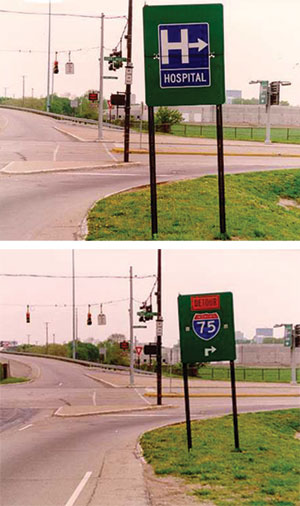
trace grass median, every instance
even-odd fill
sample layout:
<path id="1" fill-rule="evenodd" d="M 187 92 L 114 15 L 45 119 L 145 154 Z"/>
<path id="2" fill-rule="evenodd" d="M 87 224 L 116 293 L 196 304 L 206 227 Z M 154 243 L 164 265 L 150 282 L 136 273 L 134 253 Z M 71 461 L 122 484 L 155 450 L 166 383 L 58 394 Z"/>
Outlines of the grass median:
<path id="1" fill-rule="evenodd" d="M 294 437 L 299 427 L 299 409 L 289 409 L 291 410 L 244 414 L 239 415 L 239 428 L 241 452 L 234 451 L 232 416 L 192 422 L 193 449 L 187 452 L 185 424 L 179 424 L 145 433 L 141 439 L 141 443 L 146 460 L 153 466 L 155 473 L 162 476 L 170 474 L 184 479 L 188 486 L 187 491 L 197 497 L 202 504 L 221 506 L 270 506 L 299 506 L 299 484 L 300 474 L 298 462 L 299 452 L 299 441 Z"/>
<path id="2" fill-rule="evenodd" d="M 287 169 L 283 170 L 225 175 L 226 203 L 226 218 L 228 238 L 232 240 L 299 240 L 300 234 L 300 193 L 300 169 Z M 205 176 L 197 179 L 158 185 L 157 192 L 158 222 L 158 231 L 157 240 L 220 240 L 219 228 L 218 181 L 216 176 Z M 98 202 L 90 212 L 88 218 L 88 231 L 87 240 L 151 240 L 151 221 L 150 192 L 148 188 L 114 195 Z M 290 203 L 287 208 L 279 205 L 281 199 L 288 199 Z"/>

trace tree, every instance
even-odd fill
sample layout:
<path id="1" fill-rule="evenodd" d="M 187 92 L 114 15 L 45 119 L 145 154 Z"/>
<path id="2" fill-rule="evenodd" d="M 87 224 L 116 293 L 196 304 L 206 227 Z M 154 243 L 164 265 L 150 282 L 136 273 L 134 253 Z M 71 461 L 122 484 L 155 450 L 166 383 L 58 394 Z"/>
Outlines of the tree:
<path id="1" fill-rule="evenodd" d="M 76 359 L 94 362 L 99 362 L 99 351 L 98 347 L 90 343 L 84 343 L 80 341 L 76 341 Z M 73 341 L 70 341 L 67 346 L 68 346 L 68 355 L 71 359 L 72 358 L 73 348 Z"/>
<path id="2" fill-rule="evenodd" d="M 155 114 L 155 124 L 157 128 L 157 131 L 166 132 L 164 133 L 169 133 L 172 125 L 177 124 L 183 121 L 183 117 L 181 113 L 177 110 L 173 109 L 169 109 L 169 108 L 165 106 L 161 106 Z"/>
<path id="3" fill-rule="evenodd" d="M 69 98 L 62 97 L 58 97 L 58 96 L 54 94 L 51 98 L 51 112 L 55 113 L 56 114 L 60 114 L 64 115 L 71 116 L 73 112 L 70 102 Z"/>
<path id="4" fill-rule="evenodd" d="M 123 351 L 120 347 L 120 343 L 114 342 L 109 339 L 99 344 L 99 347 L 103 347 L 106 348 L 106 355 L 104 363 L 116 365 L 120 365 L 129 366 L 129 352 L 127 351 Z"/>

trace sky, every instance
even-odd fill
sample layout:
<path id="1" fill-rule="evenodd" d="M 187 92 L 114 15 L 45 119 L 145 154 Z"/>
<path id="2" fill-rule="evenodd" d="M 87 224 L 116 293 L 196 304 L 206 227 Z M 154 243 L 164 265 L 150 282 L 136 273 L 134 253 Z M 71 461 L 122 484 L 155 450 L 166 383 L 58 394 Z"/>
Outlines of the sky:
<path id="1" fill-rule="evenodd" d="M 300 0 L 223 0 L 224 11 L 225 61 L 226 89 L 235 89 L 242 90 L 244 98 L 258 97 L 259 85 L 249 85 L 249 80 L 274 80 L 291 81 L 293 85 L 281 87 L 281 100 L 287 100 L 292 105 L 300 105 L 300 67 L 299 36 Z M 0 12 L 0 95 L 21 97 L 23 88 L 23 75 L 25 75 L 25 96 L 46 96 L 47 85 L 48 15 L 29 15 Z M 99 88 L 99 69 L 100 19 L 52 16 L 51 43 L 51 63 L 55 58 L 54 51 L 66 51 L 58 56 L 60 73 L 55 75 L 54 90 L 60 95 L 68 93 L 72 96 L 82 95 L 88 90 Z M 125 25 L 128 7 L 128 2 L 123 0 L 84 0 L 52 0 L 52 13 L 79 14 L 100 16 L 102 11 L 106 17 L 104 25 L 104 37 L 105 55 L 107 56 L 119 41 Z M 144 0 L 133 0 L 133 62 L 134 68 L 132 93 L 136 95 L 137 103 L 144 101 L 144 69 L 142 11 Z M 48 0 L 1 0 L 0 9 L 4 10 L 33 12 L 48 14 Z M 104 97 L 109 98 L 110 94 L 125 90 L 124 69 L 114 72 L 109 72 L 105 63 L 105 75 L 118 76 L 118 80 L 107 79 L 104 83 Z M 147 0 L 148 5 L 195 4 L 213 3 L 210 0 L 192 1 L 174 0 Z M 65 64 L 69 59 L 69 50 L 75 67 L 75 75 L 65 75 L 64 70 Z M 125 41 L 123 41 L 123 54 L 125 49 Z"/>
<path id="2" fill-rule="evenodd" d="M 298 243 L 289 248 L 284 244 L 274 243 L 276 247 L 267 244 L 261 249 L 246 243 L 244 248 L 205 247 L 189 243 L 180 247 L 175 243 L 162 249 L 162 312 L 164 320 L 163 345 L 170 347 L 179 341 L 177 306 L 178 294 L 201 294 L 232 291 L 234 303 L 235 329 L 244 332 L 246 337 L 253 338 L 256 329 L 282 323 L 299 323 L 300 247 Z M 26 248 L 20 249 L 0 248 L 0 255 L 0 339 L 15 340 L 26 343 L 29 339 L 31 344 L 45 344 L 46 327 L 45 322 L 49 322 L 49 342 L 53 341 L 53 333 L 57 343 L 72 340 L 72 250 L 68 248 L 35 249 L 29 244 Z M 78 337 L 83 341 L 91 337 L 97 340 L 105 340 L 111 333 L 122 333 L 129 339 L 129 268 L 133 267 L 134 326 L 139 324 L 137 314 L 140 305 L 149 295 L 154 285 L 157 272 L 157 249 L 151 248 L 144 249 L 140 243 L 133 247 L 130 243 L 129 249 L 95 244 L 90 247 L 83 245 L 74 250 L 75 276 L 110 276 L 106 279 L 86 279 L 77 277 L 75 287 L 75 302 L 78 309 Z M 155 320 L 148 322 L 147 329 L 135 329 L 134 334 L 138 342 L 153 342 L 155 338 Z M 32 274 L 62 276 L 71 276 L 67 279 L 20 277 L 7 277 L 3 274 Z M 101 302 L 103 312 L 107 318 L 107 325 L 97 326 L 97 319 Z M 88 327 L 86 323 L 88 304 L 91 304 L 93 324 Z M 31 323 L 26 324 L 26 304 L 30 305 Z M 283 336 L 283 329 L 275 329 L 275 336 Z M 153 311 L 157 305 L 154 296 Z"/>

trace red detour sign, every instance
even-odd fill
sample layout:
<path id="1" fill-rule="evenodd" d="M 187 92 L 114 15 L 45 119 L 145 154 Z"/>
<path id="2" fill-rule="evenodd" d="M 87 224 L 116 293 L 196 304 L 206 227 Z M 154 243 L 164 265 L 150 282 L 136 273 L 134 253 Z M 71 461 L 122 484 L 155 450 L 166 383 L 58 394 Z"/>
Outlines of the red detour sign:
<path id="1" fill-rule="evenodd" d="M 141 346 L 137 346 L 136 345 L 135 350 L 138 356 L 140 356 L 140 355 L 142 352 L 143 347 Z"/>
<path id="2" fill-rule="evenodd" d="M 129 348 L 129 343 L 126 341 L 122 341 L 120 344 L 120 348 L 123 350 L 128 350 Z"/>
<path id="3" fill-rule="evenodd" d="M 89 94 L 89 100 L 93 102 L 98 100 L 98 93 L 96 92 L 92 92 L 90 93 Z"/>

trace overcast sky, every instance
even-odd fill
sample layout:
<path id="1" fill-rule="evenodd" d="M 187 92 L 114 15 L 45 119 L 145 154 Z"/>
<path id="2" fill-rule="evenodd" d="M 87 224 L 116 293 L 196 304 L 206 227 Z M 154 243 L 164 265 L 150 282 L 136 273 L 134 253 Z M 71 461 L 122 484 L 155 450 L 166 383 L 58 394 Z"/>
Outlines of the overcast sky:
<path id="1" fill-rule="evenodd" d="M 292 86 L 282 87 L 280 99 L 287 100 L 293 105 L 300 105 L 300 69 L 299 36 L 300 0 L 223 0 L 226 59 L 225 63 L 226 89 L 242 89 L 244 98 L 258 97 L 258 85 L 249 85 L 249 80 L 287 80 L 292 82 Z M 25 94 L 31 97 L 32 89 L 35 96 L 46 95 L 47 69 L 48 16 L 29 15 L 0 12 L 0 96 L 5 94 L 18 97 L 22 96 L 22 76 L 25 75 Z M 99 48 L 100 36 L 100 19 L 53 16 L 51 33 L 52 63 L 54 59 L 54 51 L 66 51 L 59 55 L 60 73 L 55 76 L 55 90 L 59 95 L 68 92 L 74 95 L 80 95 L 90 89 L 99 89 L 99 71 L 98 66 Z M 128 0 L 84 0 L 52 0 L 52 13 L 100 15 L 102 10 L 106 16 L 127 16 Z M 142 11 L 144 0 L 133 0 L 134 15 L 133 20 L 133 54 L 134 74 L 132 92 L 136 95 L 138 103 L 144 99 L 144 77 Z M 1 0 L 0 9 L 15 10 L 44 13 L 48 13 L 48 0 Z M 106 56 L 115 47 L 119 40 L 125 24 L 125 18 L 118 19 L 106 19 L 104 42 Z M 117 72 L 109 72 L 105 63 L 105 74 L 118 76 L 119 80 L 106 80 L 104 86 L 104 95 L 108 98 L 112 92 L 124 91 L 124 69 Z M 210 0 L 192 1 L 174 0 L 147 0 L 148 5 L 197 4 L 213 3 Z M 65 75 L 64 67 L 71 49 L 71 60 L 75 65 L 75 75 Z"/>
<path id="2" fill-rule="evenodd" d="M 247 249 L 204 249 L 194 249 L 198 247 L 190 243 L 182 246 L 189 249 L 180 249 L 174 244 L 171 249 L 162 249 L 162 281 L 164 329 L 163 342 L 166 346 L 171 346 L 179 340 L 177 309 L 177 294 L 187 294 L 232 291 L 234 298 L 235 326 L 237 330 L 243 331 L 247 337 L 253 337 L 256 327 L 271 327 L 276 323 L 299 323 L 300 247 L 292 249 Z M 0 339 L 14 339 L 25 343 L 29 333 L 31 343 L 45 343 L 45 321 L 49 322 L 49 341 L 55 332 L 56 343 L 72 339 L 72 279 L 3 277 L 2 274 L 40 274 L 72 276 L 72 249 L 34 250 L 19 250 L 1 249 L 0 254 L 1 291 L 0 296 Z M 79 320 L 79 337 L 83 340 L 89 337 L 104 340 L 112 333 L 119 332 L 129 337 L 129 279 L 76 279 L 76 303 Z M 85 246 L 75 252 L 75 268 L 77 276 L 129 276 L 129 267 L 133 266 L 133 274 L 138 276 L 155 275 L 157 271 L 157 251 L 153 249 L 142 249 L 140 244 L 134 249 L 104 249 L 104 245 L 95 244 L 90 247 Z M 139 324 L 136 314 L 140 303 L 148 297 L 155 281 L 154 277 L 133 280 L 135 324 Z M 140 342 L 153 341 L 155 334 L 155 321 L 149 323 L 147 329 L 137 329 L 134 334 Z M 101 302 L 107 318 L 107 326 L 98 326 L 96 320 Z M 88 304 L 97 304 L 92 306 L 93 326 L 86 326 Z M 25 324 L 26 304 L 31 307 L 31 324 Z M 282 334 L 282 330 L 278 328 L 276 336 Z M 286 248 L 284 244 L 278 247 Z"/>

